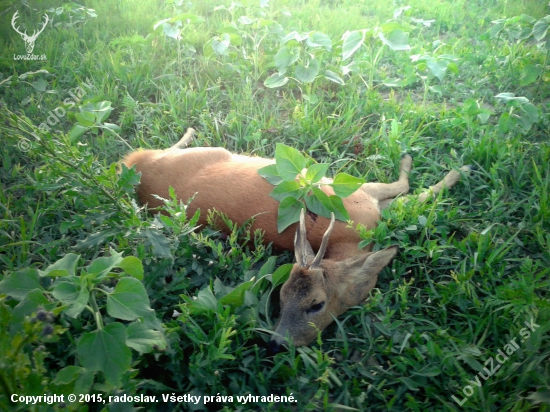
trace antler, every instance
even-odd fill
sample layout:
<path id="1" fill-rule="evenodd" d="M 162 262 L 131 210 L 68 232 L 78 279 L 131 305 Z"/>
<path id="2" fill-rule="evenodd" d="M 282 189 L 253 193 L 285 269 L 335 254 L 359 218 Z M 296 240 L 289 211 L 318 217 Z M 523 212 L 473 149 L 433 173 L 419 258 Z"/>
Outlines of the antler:
<path id="1" fill-rule="evenodd" d="M 23 33 L 20 31 L 18 29 L 15 25 L 15 22 L 19 16 L 18 13 L 18 11 L 16 11 L 13 16 L 12 19 L 12 26 L 16 32 L 22 36 L 27 36 L 26 31 Z"/>
<path id="2" fill-rule="evenodd" d="M 331 213 L 331 221 L 328 228 L 323 237 L 321 245 L 313 261 L 310 266 L 310 269 L 316 269 L 319 265 L 325 254 L 328 243 L 329 238 L 334 226 L 335 220 L 334 213 Z"/>
<path id="3" fill-rule="evenodd" d="M 45 15 L 44 15 L 46 19 L 45 20 L 42 27 L 38 32 L 34 31 L 32 36 L 31 37 L 33 40 L 37 38 L 40 33 L 44 30 L 46 26 L 49 21 L 49 17 L 46 12 Z"/>
<path id="4" fill-rule="evenodd" d="M 22 36 L 25 40 L 31 41 L 35 40 L 38 36 L 45 28 L 49 20 L 47 13 L 44 15 L 46 19 L 45 20 L 41 29 L 37 30 L 34 30 L 33 34 L 29 37 L 25 29 L 25 32 L 21 32 L 15 25 L 16 20 L 19 16 L 18 11 L 16 11 L 13 16 L 12 19 L 12 26 L 16 32 Z"/>
<path id="5" fill-rule="evenodd" d="M 298 264 L 302 267 L 307 266 L 307 254 L 308 248 L 306 235 L 305 220 L 305 213 L 303 208 L 302 208 L 300 216 L 299 226 L 296 232 L 295 237 L 294 245 L 295 251 L 295 257 Z"/>

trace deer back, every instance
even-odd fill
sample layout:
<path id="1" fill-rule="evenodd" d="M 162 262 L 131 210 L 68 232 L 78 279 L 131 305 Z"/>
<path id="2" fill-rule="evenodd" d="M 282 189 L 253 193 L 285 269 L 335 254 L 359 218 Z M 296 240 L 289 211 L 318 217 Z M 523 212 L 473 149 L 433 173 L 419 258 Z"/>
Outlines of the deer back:
<path id="1" fill-rule="evenodd" d="M 264 242 L 272 242 L 276 248 L 292 250 L 297 224 L 291 226 L 282 233 L 277 233 L 277 218 L 279 202 L 268 195 L 274 187 L 258 174 L 258 169 L 274 163 L 272 159 L 235 155 L 222 148 L 190 148 L 174 150 L 143 150 L 132 153 L 122 161 L 128 168 L 135 164 L 137 171 L 142 173 L 141 182 L 137 190 L 140 201 L 151 209 L 162 206 L 163 202 L 152 195 L 157 195 L 165 199 L 169 198 L 168 187 L 173 187 L 179 199 L 185 202 L 194 197 L 187 210 L 190 216 L 199 208 L 201 211 L 200 225 L 206 223 L 207 210 L 215 209 L 226 214 L 234 222 L 241 225 L 254 216 L 252 230 L 259 229 L 264 231 Z M 340 260 L 363 253 L 357 246 L 360 240 L 354 229 L 348 228 L 346 222 L 336 221 L 332 233 L 331 242 L 328 246 L 325 257 L 335 260 Z M 369 228 L 374 227 L 379 217 L 377 201 L 363 191 L 359 190 L 343 200 L 353 222 L 365 224 Z M 322 238 L 330 223 L 329 219 L 308 212 L 305 222 L 309 242 L 314 250 L 319 249 Z M 335 194 L 329 186 L 323 186 L 322 190 L 329 195 Z"/>

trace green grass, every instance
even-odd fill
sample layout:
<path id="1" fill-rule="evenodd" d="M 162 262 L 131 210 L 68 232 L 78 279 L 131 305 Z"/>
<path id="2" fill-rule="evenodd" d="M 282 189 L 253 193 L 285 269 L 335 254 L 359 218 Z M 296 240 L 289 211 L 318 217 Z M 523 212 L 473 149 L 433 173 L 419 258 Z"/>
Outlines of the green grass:
<path id="1" fill-rule="evenodd" d="M 532 38 L 515 41 L 512 20 L 499 36 L 491 36 L 492 21 L 527 14 L 540 21 L 550 10 L 541 1 L 465 1 L 414 0 L 396 3 L 350 0 L 271 1 L 264 9 L 256 0 L 232 6 L 229 1 L 88 1 L 98 17 L 84 14 L 69 3 L 37 39 L 34 54 L 46 54 L 47 61 L 13 60 L 13 55 L 25 54 L 24 42 L 9 24 L 16 9 L 30 29 L 46 10 L 61 4 L 47 0 L 37 3 L 1 1 L 0 118 L 0 185 L 0 408 L 29 411 L 29 405 L 9 403 L 10 395 L 88 394 L 108 402 L 67 403 L 66 410 L 208 410 L 412 410 L 547 411 L 550 404 L 550 302 L 549 298 L 550 230 L 550 99 L 548 52 Z M 395 202 L 376 229 L 359 233 L 378 248 L 399 243 L 400 254 L 381 275 L 369 301 L 346 312 L 309 347 L 294 348 L 270 358 L 264 347 L 278 315 L 278 292 L 293 256 L 261 245 L 261 236 L 236 227 L 228 237 L 210 228 L 193 233 L 195 221 L 174 198 L 166 205 L 172 217 L 152 217 L 137 204 L 134 190 L 139 178 L 130 170 L 117 171 L 117 162 L 132 148 L 168 148 L 190 127 L 198 130 L 197 145 L 223 146 L 233 151 L 272 157 L 278 141 L 297 148 L 316 160 L 331 164 L 331 175 L 343 171 L 370 181 L 392 182 L 398 175 L 399 157 L 408 152 L 415 158 L 410 189 L 414 192 L 439 181 L 447 170 L 469 164 L 476 168 L 453 189 L 424 204 Z M 300 45 L 302 64 L 314 53 L 321 61 L 322 72 L 312 83 L 299 84 L 294 75 L 282 88 L 267 88 L 263 82 L 276 71 L 280 37 L 293 31 L 325 33 L 332 41 L 331 52 Z M 343 33 L 383 25 L 403 6 L 411 6 L 394 20 L 408 36 L 409 51 L 381 50 L 377 64 L 372 59 L 383 45 L 376 37 L 342 62 Z M 411 55 L 429 55 L 439 62 L 448 54 L 457 58 L 440 80 L 424 65 L 413 65 Z M 183 15 L 179 41 L 152 27 L 161 20 Z M 484 369 L 515 337 L 518 347 L 490 378 Z M 109 395 L 156 395 L 159 403 L 109 403 Z M 214 396 L 206 406 L 162 400 L 162 395 Z M 293 396 L 297 403 L 239 402 L 237 396 Z M 230 31 L 232 40 L 224 55 L 213 52 L 213 39 L 220 41 Z M 48 133 L 37 129 L 60 107 L 64 112 Z M 342 86 L 323 77 L 324 70 L 332 70 L 346 82 Z M 116 301 L 135 306 L 129 317 L 116 309 Z M 108 351 L 88 343 L 98 337 L 108 340 Z M 410 79 L 402 88 L 385 86 L 392 79 Z M 43 402 L 32 407 L 36 411 L 62 409 Z M 340 68 L 355 60 L 358 68 L 347 75 Z M 86 92 L 77 102 L 69 93 L 79 86 Z M 242 24 L 242 15 L 271 25 Z M 79 295 L 86 302 L 75 315 Z M 541 325 L 531 332 L 524 323 Z"/>

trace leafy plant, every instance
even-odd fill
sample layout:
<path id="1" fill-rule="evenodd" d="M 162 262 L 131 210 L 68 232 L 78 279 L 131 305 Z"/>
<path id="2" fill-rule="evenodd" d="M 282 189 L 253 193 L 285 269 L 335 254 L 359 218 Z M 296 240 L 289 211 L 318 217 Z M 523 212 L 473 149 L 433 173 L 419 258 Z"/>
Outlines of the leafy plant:
<path id="1" fill-rule="evenodd" d="M 271 34 L 279 36 L 283 31 L 281 25 L 272 19 L 264 18 L 251 18 L 244 14 L 234 21 L 232 12 L 238 3 L 232 3 L 231 7 L 219 6 L 213 10 L 226 10 L 230 12 L 232 17 L 230 24 L 223 27 L 218 30 L 216 35 L 205 44 L 203 49 L 206 56 L 216 55 L 221 58 L 229 56 L 232 63 L 228 67 L 238 72 L 250 66 L 253 70 L 253 78 L 256 82 L 263 75 L 262 60 L 266 47 L 264 44 Z"/>
<path id="2" fill-rule="evenodd" d="M 88 131 L 97 136 L 100 130 L 102 130 L 108 134 L 115 135 L 123 142 L 127 144 L 118 134 L 121 130 L 119 126 L 115 124 L 106 122 L 105 121 L 109 116 L 113 109 L 110 101 L 102 101 L 95 103 L 86 103 L 88 104 L 78 106 L 78 111 L 75 115 L 77 122 L 69 132 L 69 138 L 72 142 L 76 142 L 82 135 Z"/>
<path id="3" fill-rule="evenodd" d="M 528 62 L 522 66 L 520 82 L 520 86 L 527 86 L 537 81 L 537 89 L 539 89 L 545 71 L 548 64 L 548 60 L 550 55 L 550 14 L 538 20 L 531 16 L 523 14 L 518 16 L 492 21 L 493 25 L 488 33 L 489 38 L 496 39 L 495 48 L 497 48 L 501 38 L 505 37 L 511 44 L 510 51 L 506 61 L 511 65 L 517 60 L 516 56 L 519 42 L 524 42 L 532 37 L 535 41 L 538 48 L 544 52 L 544 61 L 542 65 L 538 65 Z"/>
<path id="4" fill-rule="evenodd" d="M 338 173 L 330 183 L 324 177 L 330 164 L 317 163 L 309 164 L 305 157 L 297 150 L 291 147 L 278 143 L 275 152 L 275 164 L 258 169 L 259 174 L 276 187 L 270 193 L 269 195 L 280 202 L 277 221 L 279 234 L 289 226 L 299 220 L 301 210 L 306 207 L 310 212 L 329 218 L 333 212 L 336 219 L 344 221 L 349 220 L 349 216 L 341 199 L 352 195 L 365 181 L 345 173 Z M 324 186 L 330 186 L 335 194 L 329 195 L 320 188 Z"/>
<path id="5" fill-rule="evenodd" d="M 154 24 L 152 31 L 157 35 L 159 34 L 161 29 L 164 36 L 173 39 L 177 42 L 177 57 L 178 67 L 180 67 L 182 63 L 182 52 L 184 51 L 192 56 L 196 53 L 196 49 L 192 46 L 184 43 L 182 45 L 182 33 L 192 25 L 204 22 L 204 18 L 200 16 L 190 13 L 182 13 L 170 18 L 163 19 Z"/>
<path id="6" fill-rule="evenodd" d="M 540 117 L 540 110 L 525 97 L 521 96 L 516 96 L 512 93 L 500 93 L 495 97 L 505 104 L 508 111 L 501 114 L 499 118 L 499 130 L 502 134 L 506 134 L 510 132 L 518 132 L 524 134 L 528 132 L 535 123 L 539 121 Z"/>
<path id="7" fill-rule="evenodd" d="M 98 258 L 85 267 L 78 267 L 80 256 L 70 253 L 42 270 L 32 268 L 20 270 L 6 275 L 0 283 L 0 292 L 20 302 L 13 308 L 22 322 L 26 316 L 34 315 L 39 316 L 43 306 L 66 319 L 65 324 L 83 324 L 83 331 L 77 336 L 76 353 L 81 367 L 69 366 L 58 371 L 58 377 L 67 373 L 67 368 L 71 369 L 75 381 L 79 375 L 102 372 L 106 383 L 113 387 L 119 386 L 123 375 L 129 369 L 132 359 L 131 348 L 142 354 L 157 350 L 164 350 L 166 345 L 161 326 L 150 306 L 150 302 L 142 282 L 143 276 L 143 266 L 138 258 L 131 256 L 123 258 L 122 254 L 111 250 L 111 256 Z M 68 330 L 74 333 L 80 333 L 80 328 L 74 330 L 68 325 Z M 91 317 L 84 316 L 83 311 L 89 312 Z M 120 320 L 131 322 L 126 324 Z M 12 322 L 12 327 L 18 326 Z"/>
<path id="8" fill-rule="evenodd" d="M 438 40 L 434 44 L 434 51 L 430 53 L 425 52 L 421 54 L 410 55 L 412 66 L 405 67 L 403 77 L 396 79 L 386 79 L 384 82 L 385 85 L 391 87 L 405 87 L 415 82 L 419 79 L 422 83 L 424 91 L 423 96 L 423 103 L 425 106 L 429 92 L 436 93 L 442 96 L 442 89 L 440 85 L 432 85 L 433 79 L 437 79 L 440 83 L 445 79 L 448 70 L 456 74 L 459 72 L 457 63 L 458 59 L 455 56 L 447 54 L 437 54 L 438 49 L 445 45 Z"/>
<path id="9" fill-rule="evenodd" d="M 274 59 L 279 72 L 273 74 L 264 81 L 265 86 L 271 88 L 276 88 L 284 86 L 291 78 L 299 84 L 305 86 L 306 92 L 302 91 L 302 96 L 309 101 L 315 104 L 318 100 L 313 94 L 313 84 L 317 78 L 322 76 L 330 81 L 341 85 L 345 84 L 338 74 L 328 69 L 324 70 L 322 75 L 320 74 L 323 61 L 327 59 L 330 65 L 332 54 L 332 40 L 326 34 L 319 32 L 300 33 L 295 30 L 281 38 L 281 45 Z M 324 57 L 328 54 L 328 58 Z"/>
<path id="10" fill-rule="evenodd" d="M 68 29 L 70 29 L 78 25 L 83 25 L 91 18 L 96 18 L 97 15 L 94 9 L 85 7 L 74 2 L 70 2 L 68 3 L 64 3 L 59 7 L 47 9 L 51 13 L 52 13 L 59 18 L 59 22 L 53 24 L 53 26 L 62 26 Z"/>
<path id="11" fill-rule="evenodd" d="M 347 65 L 342 67 L 343 73 L 347 74 L 351 72 L 356 72 L 360 73 L 366 70 L 368 74 L 367 87 L 372 90 L 374 83 L 374 75 L 377 69 L 379 62 L 382 57 L 385 46 L 395 51 L 405 51 L 410 49 L 408 42 L 408 36 L 399 24 L 394 22 L 389 22 L 373 28 L 345 32 L 342 37 L 343 42 L 342 47 L 342 61 L 344 62 L 356 54 L 364 45 L 367 49 L 367 59 L 361 54 Z"/>

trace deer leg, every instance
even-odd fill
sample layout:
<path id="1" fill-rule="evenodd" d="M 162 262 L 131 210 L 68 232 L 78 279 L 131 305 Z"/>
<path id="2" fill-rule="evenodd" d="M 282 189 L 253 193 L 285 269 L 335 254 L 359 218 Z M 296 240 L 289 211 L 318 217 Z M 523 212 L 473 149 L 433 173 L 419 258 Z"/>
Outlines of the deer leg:
<path id="1" fill-rule="evenodd" d="M 185 148 L 193 141 L 196 131 L 192 128 L 188 128 L 186 132 L 182 138 L 174 145 L 168 150 L 171 150 L 183 149 Z"/>
<path id="2" fill-rule="evenodd" d="M 450 188 L 456 184 L 460 179 L 461 173 L 456 170 L 452 170 L 439 182 L 435 185 L 429 187 L 429 190 L 422 193 L 418 196 L 418 200 L 421 202 L 425 201 L 432 194 L 435 196 L 439 194 L 443 188 Z M 467 165 L 462 167 L 459 171 L 466 172 L 471 171 L 472 167 Z"/>
<path id="3" fill-rule="evenodd" d="M 401 160 L 400 167 L 400 174 L 399 178 L 396 182 L 388 184 L 380 183 L 367 183 L 362 185 L 361 189 L 371 196 L 379 201 L 379 205 L 387 202 L 383 202 L 384 200 L 389 199 L 388 205 L 397 195 L 409 193 L 409 174 L 412 168 L 412 157 L 406 154 Z"/>

